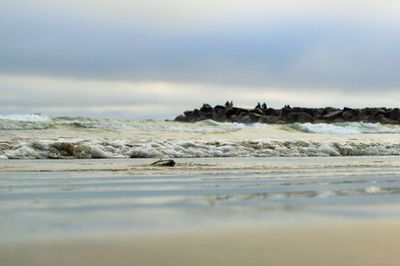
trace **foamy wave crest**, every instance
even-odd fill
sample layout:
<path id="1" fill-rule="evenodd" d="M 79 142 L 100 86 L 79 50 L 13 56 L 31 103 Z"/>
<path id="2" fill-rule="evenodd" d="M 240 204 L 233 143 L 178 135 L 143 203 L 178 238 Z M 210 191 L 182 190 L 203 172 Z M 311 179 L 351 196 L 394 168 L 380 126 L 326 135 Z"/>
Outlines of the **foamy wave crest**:
<path id="1" fill-rule="evenodd" d="M 226 122 L 222 123 L 211 120 L 206 120 L 194 123 L 185 123 L 169 121 L 162 121 L 150 120 L 142 121 L 110 119 L 97 119 L 85 117 L 56 117 L 52 118 L 48 116 L 40 114 L 29 114 L 19 115 L 0 115 L 0 130 L 35 130 L 58 129 L 62 130 L 66 129 L 70 130 L 79 129 L 92 129 L 122 131 L 151 132 L 177 132 L 200 133 L 227 133 L 245 130 L 256 130 L 267 133 L 271 130 L 299 131 L 305 133 L 334 134 L 400 134 L 400 125 L 391 125 L 376 123 L 350 122 L 329 124 L 323 123 L 316 124 L 310 123 L 296 123 L 287 125 L 272 125 L 255 123 L 251 124 L 233 123 Z"/>
<path id="2" fill-rule="evenodd" d="M 206 133 L 216 133 L 233 132 L 247 128 L 264 128 L 268 125 L 255 124 L 227 123 L 220 123 L 215 121 L 209 120 L 193 123 L 183 123 L 168 121 L 162 121 L 148 120 L 144 121 L 126 120 L 98 119 L 83 117 L 61 117 L 51 118 L 47 116 L 36 114 L 29 114 L 27 115 L 18 115 L 0 116 L 0 130 L 40 130 L 54 128 L 62 129 L 67 128 L 71 129 L 80 128 L 127 131 L 156 132 L 171 132 L 176 131 L 183 132 Z"/>
<path id="3" fill-rule="evenodd" d="M 38 122 L 49 121 L 50 119 L 48 116 L 40 114 L 12 114 L 10 115 L 0 115 L 0 120 L 20 121 L 27 122 Z"/>
<path id="4" fill-rule="evenodd" d="M 400 134 L 400 125 L 383 125 L 379 123 L 350 122 L 346 122 L 344 123 L 336 123 L 332 124 L 320 123 L 315 124 L 309 123 L 295 123 L 289 126 L 296 130 L 308 133 L 331 134 Z"/>
<path id="5" fill-rule="evenodd" d="M 394 143 L 365 142 L 349 141 L 344 143 L 332 142 L 298 141 L 240 141 L 236 142 L 218 141 L 173 141 L 169 140 L 161 141 L 139 142 L 99 140 L 71 141 L 64 140 L 54 141 L 50 140 L 34 141 L 29 142 L 21 140 L 12 142 L 0 142 L 0 158 L 17 159 L 55 159 L 62 158 L 79 159 L 102 158 L 150 158 L 169 157 L 174 158 L 215 157 L 278 157 L 283 156 L 288 157 L 311 156 L 360 156 L 367 155 L 371 156 L 388 155 L 400 155 L 400 143 Z"/>

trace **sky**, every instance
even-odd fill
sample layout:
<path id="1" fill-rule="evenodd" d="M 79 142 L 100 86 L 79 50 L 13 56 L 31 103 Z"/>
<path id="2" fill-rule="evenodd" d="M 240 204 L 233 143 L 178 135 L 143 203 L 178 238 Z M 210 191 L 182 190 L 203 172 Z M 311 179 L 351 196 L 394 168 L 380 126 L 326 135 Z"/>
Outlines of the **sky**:
<path id="1" fill-rule="evenodd" d="M 326 1 L 306 0 L 190 0 L 58 0 L 0 0 L 0 114 L 42 113 L 54 116 L 64 115 L 140 119 L 157 119 L 172 118 L 186 110 L 201 106 L 205 102 L 215 105 L 231 99 L 237 106 L 250 107 L 264 101 L 271 107 L 279 108 L 284 105 L 314 107 L 332 106 L 341 107 L 348 106 L 355 107 L 376 106 L 399 107 L 400 100 L 400 1 L 396 0 L 346 0 Z"/>

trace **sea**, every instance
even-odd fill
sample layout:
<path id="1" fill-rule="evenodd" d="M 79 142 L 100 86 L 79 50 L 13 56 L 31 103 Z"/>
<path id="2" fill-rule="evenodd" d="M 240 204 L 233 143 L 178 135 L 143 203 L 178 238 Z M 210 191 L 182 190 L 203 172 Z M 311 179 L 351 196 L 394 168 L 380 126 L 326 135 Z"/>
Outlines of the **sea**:
<path id="1" fill-rule="evenodd" d="M 142 121 L 126 120 L 96 119 L 84 117 L 51 117 L 39 114 L 29 114 L 25 115 L 12 115 L 0 116 L 0 159 L 84 159 L 107 158 L 185 158 L 224 157 L 310 157 L 333 156 L 373 156 L 400 155 L 400 125 L 385 125 L 377 123 L 350 122 L 331 124 L 324 124 L 298 123 L 278 125 L 259 124 L 223 123 L 207 120 L 195 123 L 186 123 L 167 121 L 146 120 Z"/>
<path id="2" fill-rule="evenodd" d="M 395 265 L 399 258 L 392 250 L 393 242 L 379 242 L 379 248 L 364 247 L 376 235 L 389 239 L 392 231 L 386 229 L 400 227 L 400 125 L 357 122 L 326 124 L 297 123 L 289 124 L 259 124 L 221 123 L 210 120 L 193 123 L 152 120 L 123 120 L 82 117 L 54 117 L 41 114 L 0 115 L 0 256 L 10 265 L 54 265 L 54 255 L 36 255 L 34 246 L 50 247 L 64 256 L 62 265 L 72 265 L 77 249 L 55 249 L 54 243 L 74 243 L 67 247 L 88 248 L 88 241 L 114 243 L 111 239 L 129 238 L 133 243 L 138 235 L 142 237 L 152 236 L 143 242 L 160 245 L 160 240 L 183 244 L 165 254 L 166 265 L 212 265 L 220 255 L 210 256 L 210 249 L 218 250 L 225 245 L 232 247 L 232 253 L 241 255 L 224 257 L 225 265 L 243 265 L 241 259 L 247 259 L 243 248 L 257 243 L 254 265 L 263 265 L 273 257 L 275 262 L 284 262 L 290 252 L 302 256 L 309 252 L 298 247 L 307 242 L 313 249 L 330 244 L 329 239 L 335 239 L 337 250 L 317 257 L 313 260 L 298 261 L 295 265 L 377 265 Z M 134 250 L 124 252 L 125 262 L 140 258 L 140 265 L 155 265 L 153 253 L 139 252 L 143 246 L 129 242 Z M 177 260 L 181 251 L 194 241 L 211 243 L 194 248 L 188 260 Z M 292 241 L 287 233 L 299 227 L 304 229 L 294 232 L 307 232 L 306 236 L 297 234 L 293 241 L 299 246 L 292 246 L 281 239 Z M 175 160 L 175 167 L 160 167 L 151 163 L 166 158 Z M 258 248 L 263 242 L 281 252 L 270 256 Z M 88 256 L 86 265 L 109 265 L 106 260 L 92 260 Z M 214 236 L 198 238 L 194 232 L 205 233 Z M 341 243 L 351 243 L 351 248 L 340 250 Z M 226 235 L 217 242 L 213 237 L 222 232 Z M 255 238 L 247 239 L 242 237 L 252 232 Z M 204 261 L 194 259 L 207 253 Z M 289 263 L 276 263 L 268 265 L 294 265 Z M 177 235 L 188 237 L 173 241 Z M 160 254 L 167 247 L 159 246 Z M 314 235 L 316 231 L 329 234 Z M 104 248 L 96 246 L 96 250 L 101 252 Z M 167 239 L 156 237 L 168 235 Z"/>

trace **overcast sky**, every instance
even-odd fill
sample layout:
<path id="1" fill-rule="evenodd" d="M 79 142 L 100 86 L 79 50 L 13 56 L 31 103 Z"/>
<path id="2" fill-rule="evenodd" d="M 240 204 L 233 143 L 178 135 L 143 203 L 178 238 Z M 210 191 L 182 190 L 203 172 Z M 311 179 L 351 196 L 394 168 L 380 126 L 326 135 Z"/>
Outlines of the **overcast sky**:
<path id="1" fill-rule="evenodd" d="M 301 0 L 228 0 L 71 0 L 67 1 L 41 0 L 0 0 L 0 114 L 40 112 L 51 115 L 79 115 L 143 119 L 148 118 L 172 118 L 186 109 L 191 109 L 205 102 L 216 104 L 231 100 L 241 106 L 253 106 L 259 101 L 266 101 L 269 106 L 280 107 L 285 104 L 316 107 L 321 106 L 400 106 L 400 1 L 342 0 L 331 1 Z"/>

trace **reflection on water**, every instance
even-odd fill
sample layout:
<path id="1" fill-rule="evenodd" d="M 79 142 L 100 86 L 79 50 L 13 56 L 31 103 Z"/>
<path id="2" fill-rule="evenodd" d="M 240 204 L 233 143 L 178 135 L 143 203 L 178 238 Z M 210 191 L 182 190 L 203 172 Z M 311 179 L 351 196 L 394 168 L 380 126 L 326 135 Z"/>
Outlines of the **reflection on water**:
<path id="1" fill-rule="evenodd" d="M 280 221 L 311 217 L 327 217 L 344 219 L 373 218 L 400 218 L 400 168 L 395 157 L 377 157 L 373 160 L 363 157 L 353 157 L 348 159 L 338 158 L 318 158 L 286 159 L 278 158 L 266 160 L 256 159 L 227 159 L 214 163 L 186 164 L 182 163 L 173 169 L 153 168 L 140 164 L 133 165 L 131 160 L 121 161 L 118 172 L 113 168 L 118 162 L 113 163 L 106 160 L 93 161 L 90 165 L 77 161 L 61 163 L 56 167 L 54 163 L 20 162 L 4 163 L 0 175 L 0 231 L 4 241 L 17 239 L 104 233 L 108 232 L 154 230 L 222 225 L 227 222 L 269 221 L 273 220 Z M 29 167 L 32 171 L 23 170 L 25 164 L 33 164 L 40 168 Z M 67 164 L 71 171 L 59 170 Z M 103 167 L 110 167 L 110 171 L 106 171 Z M 92 170 L 86 170 L 90 166 Z"/>

